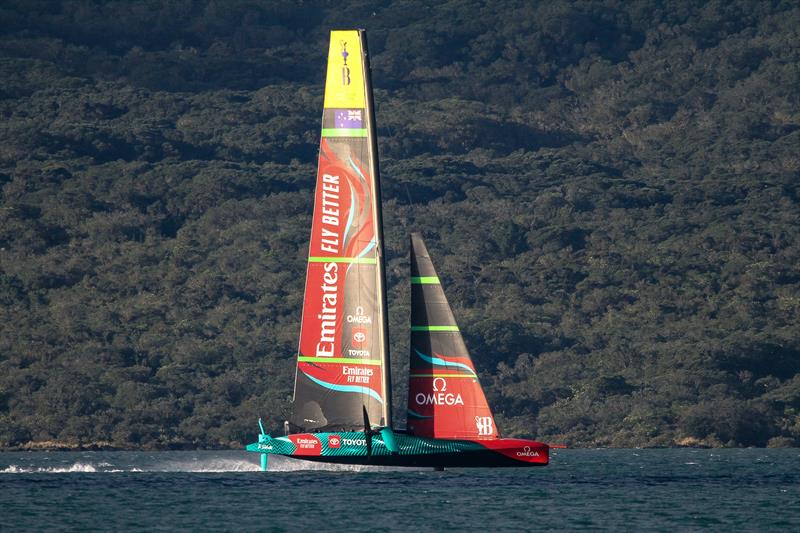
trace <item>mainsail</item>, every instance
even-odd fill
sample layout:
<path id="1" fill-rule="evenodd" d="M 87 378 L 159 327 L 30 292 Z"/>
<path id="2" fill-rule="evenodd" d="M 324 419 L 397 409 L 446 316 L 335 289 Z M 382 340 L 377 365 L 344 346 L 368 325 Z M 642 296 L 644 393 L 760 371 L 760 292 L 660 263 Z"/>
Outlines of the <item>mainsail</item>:
<path id="1" fill-rule="evenodd" d="M 364 428 L 364 408 L 373 424 L 391 426 L 391 385 L 388 360 L 388 339 L 379 180 L 375 126 L 365 35 L 361 30 L 331 31 L 313 218 L 291 422 L 294 429 L 305 431 L 350 431 Z"/>
<path id="2" fill-rule="evenodd" d="M 408 428 L 411 433 L 418 436 L 451 439 L 493 439 L 498 437 L 492 413 L 479 382 L 475 369 L 424 243 L 419 234 L 411 234 L 411 338 L 408 405 Z"/>

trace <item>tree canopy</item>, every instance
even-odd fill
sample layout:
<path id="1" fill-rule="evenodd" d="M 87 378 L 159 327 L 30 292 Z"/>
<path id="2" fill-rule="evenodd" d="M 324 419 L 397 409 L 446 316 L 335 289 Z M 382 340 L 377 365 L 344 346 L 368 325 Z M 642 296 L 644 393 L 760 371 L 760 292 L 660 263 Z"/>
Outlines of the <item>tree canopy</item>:
<path id="1" fill-rule="evenodd" d="M 368 30 L 379 132 L 396 413 L 404 413 L 408 344 L 408 233 L 423 232 L 503 433 L 580 446 L 800 445 L 800 7 L 790 1 L 451 1 L 429 6 L 407 1 L 321 3 L 193 0 L 131 2 L 10 0 L 0 5 L 0 415 L 0 447 L 7 449 L 43 441 L 133 448 L 238 446 L 253 439 L 257 417 L 279 429 L 290 407 L 310 222 L 329 29 L 361 26 Z"/>

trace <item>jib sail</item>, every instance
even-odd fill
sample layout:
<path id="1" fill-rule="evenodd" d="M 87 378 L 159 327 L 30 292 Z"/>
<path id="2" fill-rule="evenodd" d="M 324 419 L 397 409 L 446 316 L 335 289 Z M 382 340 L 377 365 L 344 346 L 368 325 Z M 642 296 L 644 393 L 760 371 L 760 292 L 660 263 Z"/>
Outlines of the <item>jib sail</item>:
<path id="1" fill-rule="evenodd" d="M 492 439 L 498 436 L 493 417 L 478 379 L 475 369 L 424 243 L 419 234 L 411 234 L 411 338 L 407 429 L 415 435 L 436 438 Z"/>
<path id="2" fill-rule="evenodd" d="M 365 35 L 362 30 L 331 31 L 314 208 L 291 423 L 295 430 L 345 431 L 364 428 L 363 407 L 374 425 L 391 425 L 391 394 L 389 373 L 381 213 L 374 118 Z"/>

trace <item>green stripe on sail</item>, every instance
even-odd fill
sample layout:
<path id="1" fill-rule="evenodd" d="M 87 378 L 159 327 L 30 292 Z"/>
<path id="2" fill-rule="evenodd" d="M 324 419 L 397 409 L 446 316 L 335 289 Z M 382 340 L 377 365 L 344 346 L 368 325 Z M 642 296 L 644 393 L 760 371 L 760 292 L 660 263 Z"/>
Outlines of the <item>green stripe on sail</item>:
<path id="1" fill-rule="evenodd" d="M 411 284 L 440 284 L 440 279 L 436 276 L 411 276 Z"/>
<path id="2" fill-rule="evenodd" d="M 435 332 L 458 332 L 459 330 L 458 326 L 454 325 L 429 325 L 425 326 L 411 326 L 411 332 L 422 332 L 426 331 Z"/>
<path id="3" fill-rule="evenodd" d="M 321 133 L 322 137 L 367 137 L 367 128 L 323 128 Z"/>
<path id="4" fill-rule="evenodd" d="M 315 263 L 322 262 L 345 263 L 372 264 L 377 264 L 377 258 L 363 257 L 323 257 L 311 256 L 308 258 L 308 262 Z"/>
<path id="5" fill-rule="evenodd" d="M 361 364 L 378 366 L 381 364 L 381 360 L 348 358 L 326 357 L 320 357 L 298 356 L 298 361 L 301 362 L 324 363 L 333 363 L 356 364 Z"/>

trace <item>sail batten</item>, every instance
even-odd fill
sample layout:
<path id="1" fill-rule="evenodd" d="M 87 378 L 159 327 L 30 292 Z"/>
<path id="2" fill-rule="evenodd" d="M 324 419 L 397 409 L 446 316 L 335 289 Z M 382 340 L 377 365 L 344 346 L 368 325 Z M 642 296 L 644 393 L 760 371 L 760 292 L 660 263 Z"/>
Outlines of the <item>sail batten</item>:
<path id="1" fill-rule="evenodd" d="M 379 182 L 374 121 L 365 38 L 361 30 L 331 31 L 313 216 L 292 412 L 289 424 L 302 431 L 350 431 L 363 428 L 363 414 L 365 409 L 370 419 L 382 425 L 391 422 L 391 392 L 387 382 L 388 368 L 387 329 Z"/>

